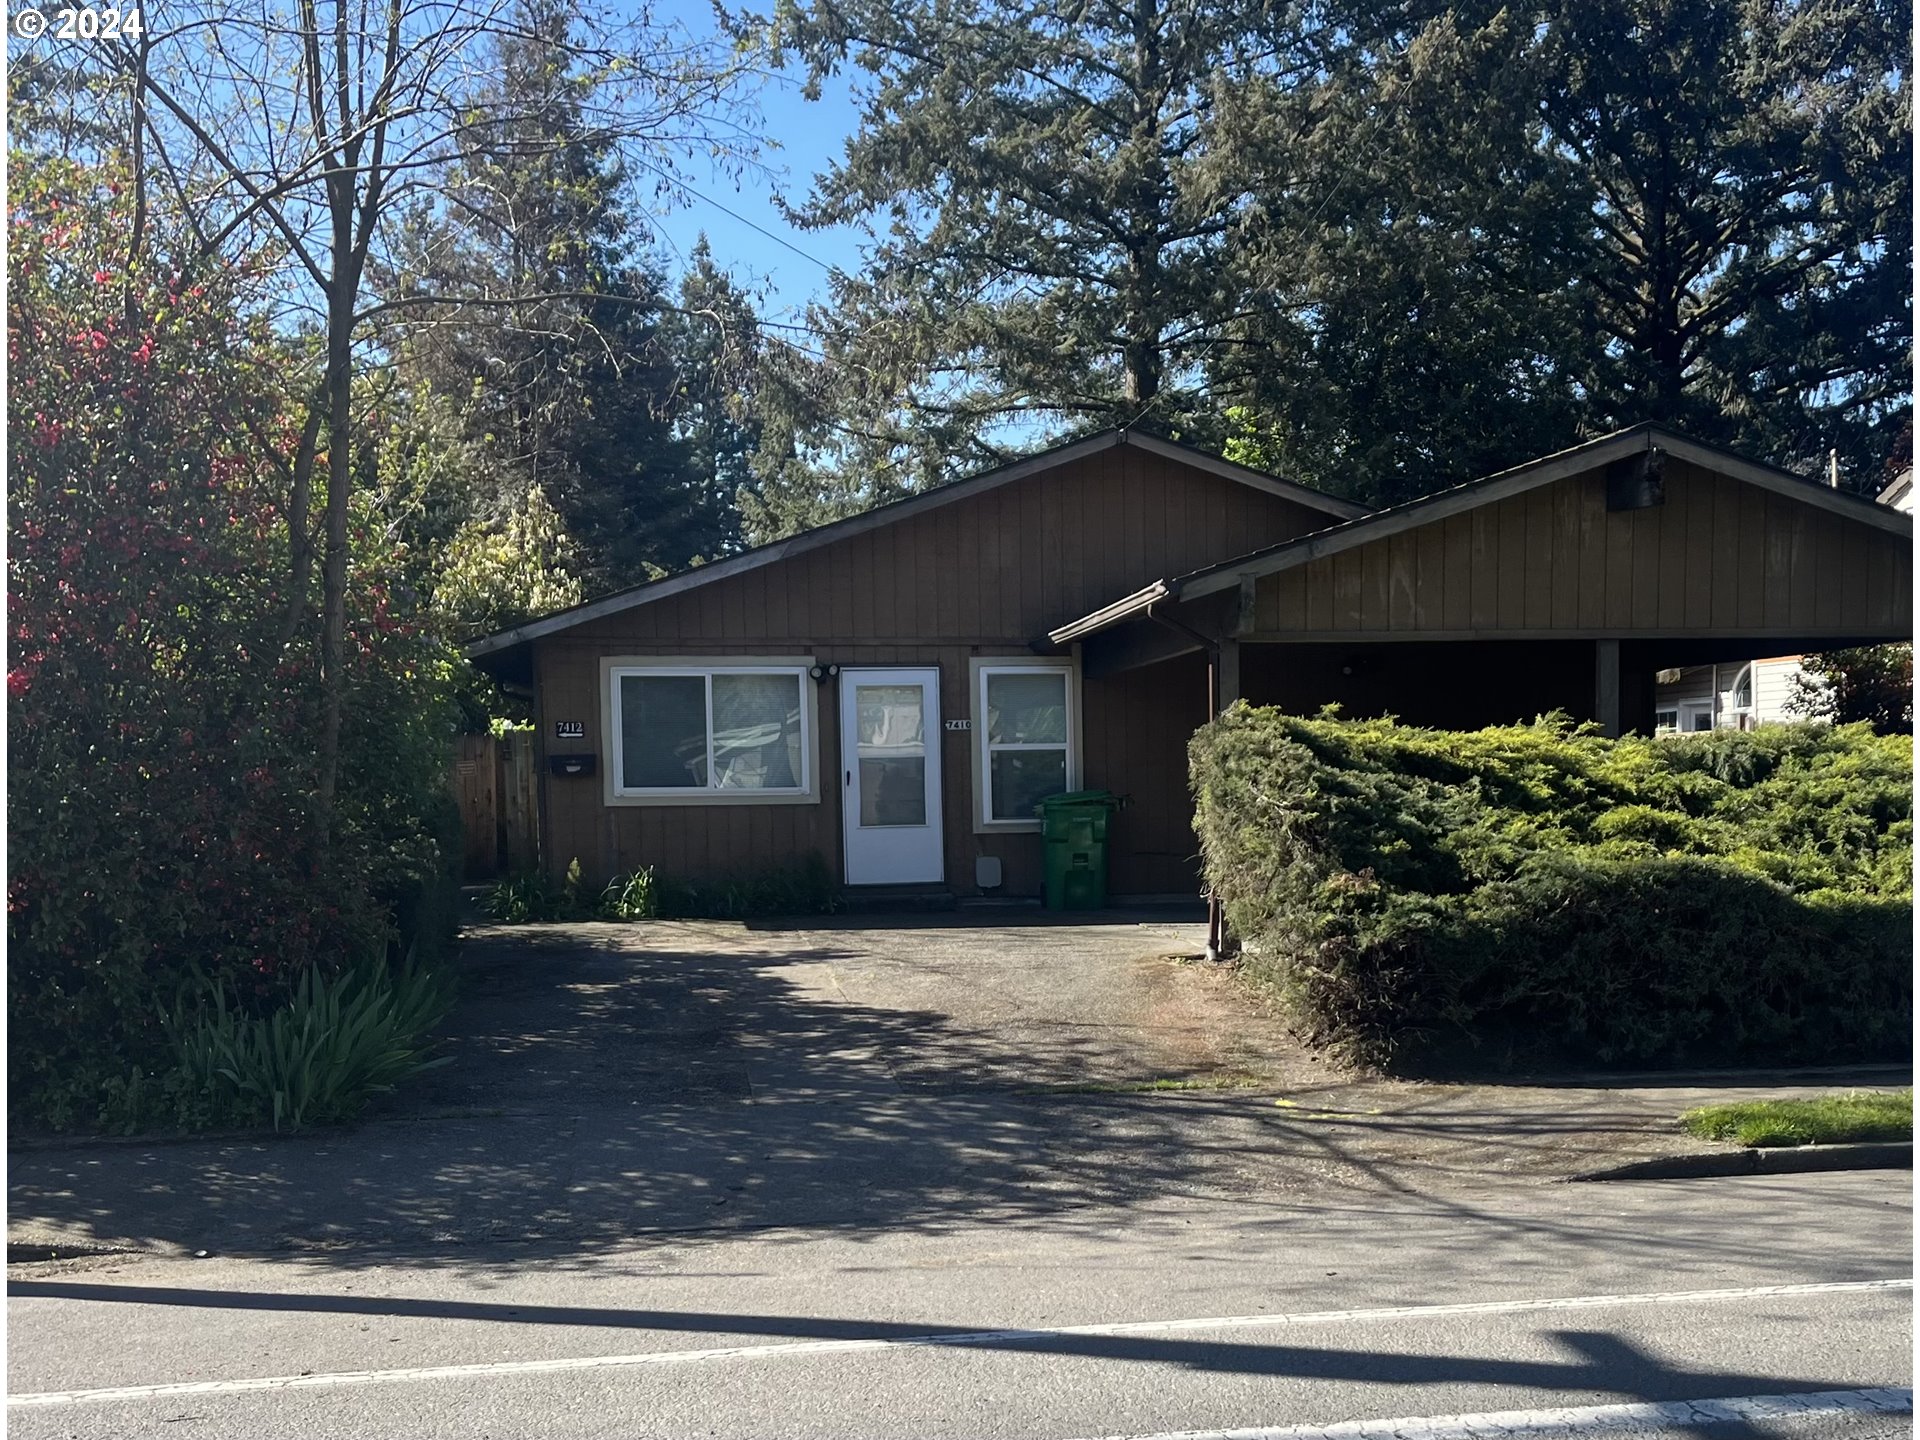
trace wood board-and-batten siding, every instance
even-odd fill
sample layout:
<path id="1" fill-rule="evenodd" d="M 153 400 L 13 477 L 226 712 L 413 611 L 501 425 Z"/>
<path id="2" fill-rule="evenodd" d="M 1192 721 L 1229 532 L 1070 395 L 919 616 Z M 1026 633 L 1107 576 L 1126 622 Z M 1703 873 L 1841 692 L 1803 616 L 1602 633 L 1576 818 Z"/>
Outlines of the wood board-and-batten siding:
<path id="1" fill-rule="evenodd" d="M 1906 540 L 1754 486 L 1676 460 L 1666 468 L 1664 504 L 1635 510 L 1607 511 L 1605 475 L 1595 470 L 1258 578 L 1250 640 L 1397 638 L 1574 638 L 1599 635 L 1906 638 L 1911 607 L 1911 550 Z"/>
<path id="2" fill-rule="evenodd" d="M 807 655 L 823 665 L 939 667 L 942 718 L 975 718 L 969 661 L 995 655 L 1032 655 L 1028 643 L 1066 615 L 1081 614 L 1152 580 L 1325 527 L 1324 512 L 1140 450 L 1118 447 L 670 597 L 595 620 L 534 642 L 539 734 L 551 753 L 588 750 L 613 764 L 611 739 L 600 735 L 600 659 L 606 656 Z M 544 829 L 549 864 L 558 870 L 577 856 L 588 876 L 603 877 L 648 864 L 694 879 L 773 867 L 816 851 L 841 872 L 838 689 L 821 684 L 814 744 L 823 782 L 819 804 L 619 806 L 603 804 L 602 778 L 546 778 Z M 1110 846 L 1110 887 L 1115 894 L 1193 893 L 1198 873 L 1185 766 L 1185 741 L 1206 716 L 1204 660 L 1192 655 L 1173 666 L 1086 683 L 1081 693 L 1081 781 L 1132 796 Z M 976 856 L 1001 858 L 1007 895 L 1039 892 L 1042 848 L 1037 834 L 973 833 L 974 732 L 941 733 L 946 888 L 972 893 Z M 552 739 L 556 719 L 585 719 L 589 734 L 579 742 Z"/>

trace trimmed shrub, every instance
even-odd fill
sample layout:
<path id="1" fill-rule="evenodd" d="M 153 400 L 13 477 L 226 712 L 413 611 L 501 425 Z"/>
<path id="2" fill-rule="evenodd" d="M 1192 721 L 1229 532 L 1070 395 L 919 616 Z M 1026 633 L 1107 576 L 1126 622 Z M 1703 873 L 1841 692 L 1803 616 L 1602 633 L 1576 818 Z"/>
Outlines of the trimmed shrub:
<path id="1" fill-rule="evenodd" d="M 1561 718 L 1467 733 L 1424 730 L 1385 720 L 1306 719 L 1240 706 L 1197 734 L 1191 749 L 1198 828 L 1210 882 L 1249 948 L 1246 971 L 1278 990 L 1300 1037 L 1355 1064 L 1402 1069 L 1577 1062 L 1605 1065 L 1831 1061 L 1904 1053 L 1911 1014 L 1912 743 L 1858 726 L 1781 726 L 1684 738 L 1610 740 Z"/>

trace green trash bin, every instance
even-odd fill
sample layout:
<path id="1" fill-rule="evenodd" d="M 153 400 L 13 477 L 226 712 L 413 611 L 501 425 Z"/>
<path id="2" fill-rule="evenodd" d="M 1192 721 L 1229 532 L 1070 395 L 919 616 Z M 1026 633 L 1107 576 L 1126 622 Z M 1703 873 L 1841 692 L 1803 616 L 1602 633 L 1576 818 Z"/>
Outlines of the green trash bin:
<path id="1" fill-rule="evenodd" d="M 1110 815 L 1120 804 L 1119 797 L 1105 790 L 1059 793 L 1040 802 L 1035 811 L 1041 816 L 1045 858 L 1045 905 L 1051 910 L 1089 910 L 1105 908 L 1107 891 L 1107 834 Z"/>

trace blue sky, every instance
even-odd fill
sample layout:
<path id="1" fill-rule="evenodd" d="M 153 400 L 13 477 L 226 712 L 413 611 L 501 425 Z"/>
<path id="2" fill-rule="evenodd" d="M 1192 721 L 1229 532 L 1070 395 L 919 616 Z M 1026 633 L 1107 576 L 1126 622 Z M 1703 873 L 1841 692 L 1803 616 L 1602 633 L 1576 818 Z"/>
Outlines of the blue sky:
<path id="1" fill-rule="evenodd" d="M 788 320 L 826 288 L 826 269 L 797 253 L 849 269 L 858 264 L 858 234 L 849 230 L 803 231 L 787 223 L 773 203 L 776 193 L 797 201 L 805 196 L 812 176 L 840 153 L 845 137 L 855 129 L 858 115 L 847 87 L 830 83 L 817 103 L 802 99 L 798 75 L 768 82 L 758 93 L 762 132 L 770 142 L 759 158 L 770 174 L 733 177 L 710 168 L 704 158 L 687 162 L 690 186 L 706 199 L 684 194 L 682 207 L 653 217 L 667 264 L 676 270 L 703 231 L 718 263 L 744 281 L 765 284 L 768 319 Z M 707 0 L 662 0 L 655 13 L 660 20 L 677 21 L 695 35 L 712 35 L 715 29 Z"/>

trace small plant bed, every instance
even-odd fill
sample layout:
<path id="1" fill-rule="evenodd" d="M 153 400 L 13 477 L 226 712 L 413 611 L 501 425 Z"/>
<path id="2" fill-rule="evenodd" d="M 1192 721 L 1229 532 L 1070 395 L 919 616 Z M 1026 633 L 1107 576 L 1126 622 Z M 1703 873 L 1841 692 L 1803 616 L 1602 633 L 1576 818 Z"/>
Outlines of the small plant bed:
<path id="1" fill-rule="evenodd" d="M 1681 1115 L 1682 1126 L 1696 1137 L 1732 1141 L 1749 1149 L 1870 1142 L 1912 1141 L 1912 1091 L 1895 1092 L 1853 1092 L 1805 1098 L 1733 1103 L 1699 1108 Z"/>
<path id="2" fill-rule="evenodd" d="M 499 879 L 480 900 L 481 910 L 499 924 L 587 921 L 630 921 L 660 919 L 734 919 L 835 913 L 843 906 L 835 880 L 820 855 L 791 866 L 742 874 L 696 885 L 646 867 L 613 877 L 596 896 L 587 889 L 578 859 L 571 860 L 563 879 L 556 884 L 542 871 L 525 872 Z"/>

